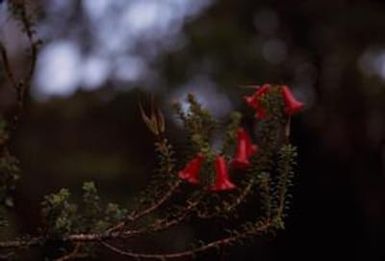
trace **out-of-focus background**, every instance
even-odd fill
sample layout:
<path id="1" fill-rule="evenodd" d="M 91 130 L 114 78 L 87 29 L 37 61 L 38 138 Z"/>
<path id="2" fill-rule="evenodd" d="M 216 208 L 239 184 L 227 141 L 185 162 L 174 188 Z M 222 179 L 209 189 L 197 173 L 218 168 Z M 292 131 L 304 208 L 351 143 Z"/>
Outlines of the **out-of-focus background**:
<path id="1" fill-rule="evenodd" d="M 306 104 L 306 110 L 293 120 L 293 143 L 298 146 L 299 154 L 298 176 L 293 191 L 294 198 L 288 219 L 287 229 L 271 241 L 234 248 L 218 256 L 211 256 L 208 260 L 277 260 L 305 258 L 309 260 L 385 260 L 385 5 L 384 1 L 322 0 L 285 1 L 221 0 L 41 0 L 29 2 L 37 17 L 36 30 L 44 43 L 40 52 L 26 113 L 13 144 L 13 150 L 22 162 L 23 174 L 16 192 L 16 208 L 13 213 L 16 231 L 34 233 L 40 224 L 39 204 L 44 195 L 66 186 L 78 192 L 83 181 L 94 180 L 105 198 L 123 204 L 145 186 L 155 162 L 151 136 L 141 122 L 137 106 L 140 99 L 151 93 L 166 112 L 171 102 L 191 92 L 220 119 L 241 106 L 239 84 L 285 83 L 291 86 L 296 96 Z M 0 40 L 7 46 L 16 74 L 22 74 L 27 62 L 25 54 L 26 40 L 7 10 L 7 1 L 0 1 Z M 14 107 L 14 94 L 0 70 L 0 111 L 7 115 Z M 172 117 L 168 117 L 169 133 L 175 141 L 183 137 Z M 150 244 L 184 245 L 171 239 L 160 241 L 152 240 Z M 194 233 L 186 228 L 183 233 Z"/>

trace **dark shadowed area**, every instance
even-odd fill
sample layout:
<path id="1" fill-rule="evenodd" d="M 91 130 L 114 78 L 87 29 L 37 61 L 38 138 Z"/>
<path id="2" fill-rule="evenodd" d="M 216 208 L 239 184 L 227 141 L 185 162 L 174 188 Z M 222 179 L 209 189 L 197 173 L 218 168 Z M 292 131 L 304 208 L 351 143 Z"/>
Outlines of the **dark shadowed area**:
<path id="1" fill-rule="evenodd" d="M 135 194 L 145 187 L 156 164 L 156 156 L 153 150 L 153 138 L 141 120 L 138 103 L 152 95 L 167 116 L 167 135 L 179 146 L 185 135 L 171 114 L 171 103 L 191 92 L 219 119 L 242 107 L 241 94 L 246 92 L 239 85 L 268 83 L 289 84 L 298 98 L 306 104 L 305 111 L 294 118 L 292 124 L 292 141 L 298 147 L 299 157 L 291 210 L 288 217 L 286 230 L 277 234 L 276 238 L 257 241 L 225 250 L 218 254 L 213 252 L 200 256 L 198 260 L 377 260 L 385 260 L 385 3 L 381 1 L 336 0 L 331 2 L 319 0 L 290 1 L 220 0 L 41 0 L 32 2 L 30 11 L 36 15 L 36 29 L 43 42 L 26 111 L 12 144 L 12 151 L 21 159 L 23 174 L 15 193 L 16 209 L 10 213 L 15 221 L 8 233 L 25 232 L 33 234 L 41 225 L 39 209 L 43 196 L 65 186 L 79 193 L 83 181 L 94 180 L 106 200 L 129 204 Z M 180 226 L 158 236 L 141 239 L 137 246 L 144 249 L 169 250 L 185 248 L 192 237 L 211 238 L 213 232 L 194 224 Z M 25 53 L 26 41 L 7 11 L 6 1 L 0 1 L 0 39 L 8 47 L 16 73 L 22 73 L 26 63 Z M 0 69 L 0 113 L 7 115 L 15 108 L 13 92 Z M 111 259 L 111 253 L 103 252 L 99 258 Z"/>

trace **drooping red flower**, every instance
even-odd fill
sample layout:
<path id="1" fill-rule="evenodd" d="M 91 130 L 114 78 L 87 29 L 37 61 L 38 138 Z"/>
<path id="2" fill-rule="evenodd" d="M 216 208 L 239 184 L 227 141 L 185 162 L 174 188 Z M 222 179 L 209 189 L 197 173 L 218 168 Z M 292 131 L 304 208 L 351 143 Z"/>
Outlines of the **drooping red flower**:
<path id="1" fill-rule="evenodd" d="M 256 145 L 252 143 L 250 136 L 248 134 L 245 129 L 241 128 L 239 128 L 237 132 L 237 142 L 236 153 L 234 158 L 232 162 L 232 164 L 235 168 L 239 168 L 241 169 L 246 168 L 251 165 L 250 164 L 249 158 L 254 155 L 257 151 L 257 147 Z"/>
<path id="2" fill-rule="evenodd" d="M 285 113 L 289 115 L 290 116 L 302 110 L 304 106 L 304 104 L 296 99 L 289 88 L 287 87 L 289 86 L 282 86 L 282 95 L 284 100 L 285 106 Z"/>
<path id="3" fill-rule="evenodd" d="M 228 171 L 227 163 L 224 157 L 220 155 L 217 155 L 215 159 L 215 169 L 216 175 L 215 184 L 212 186 L 211 190 L 216 191 L 221 191 L 234 189 L 236 186 L 231 182 L 229 178 Z"/>
<path id="4" fill-rule="evenodd" d="M 259 98 L 265 94 L 269 89 L 272 86 L 269 84 L 265 84 L 260 87 L 258 87 L 254 94 L 253 94 L 249 96 L 245 96 L 244 98 L 247 104 L 251 107 L 255 109 L 257 109 L 259 106 Z"/>
<path id="5" fill-rule="evenodd" d="M 262 105 L 260 101 L 260 98 L 267 92 L 268 92 L 271 87 L 271 85 L 269 84 L 264 84 L 255 91 L 255 93 L 250 96 L 245 96 L 244 98 L 246 103 L 256 111 L 256 117 L 260 119 L 262 119 L 266 118 L 266 111 L 264 107 Z"/>
<path id="6" fill-rule="evenodd" d="M 242 139 L 239 139 L 237 143 L 236 153 L 234 158 L 232 162 L 232 165 L 236 168 L 237 168 L 241 169 L 246 168 L 250 165 L 247 147 L 246 140 Z"/>
<path id="7" fill-rule="evenodd" d="M 256 110 L 256 112 L 255 117 L 262 120 L 263 118 L 264 120 L 267 116 L 266 109 L 261 106 Z"/>
<path id="8" fill-rule="evenodd" d="M 195 184 L 199 183 L 199 174 L 204 157 L 202 153 L 198 153 L 193 159 L 189 161 L 186 165 L 178 174 L 179 178 L 183 179 L 184 180 L 193 184 Z"/>
<path id="9" fill-rule="evenodd" d="M 256 92 L 256 95 L 262 96 L 263 95 L 271 88 L 271 84 L 265 83 L 267 84 L 263 84 Z"/>
<path id="10" fill-rule="evenodd" d="M 258 146 L 255 144 L 253 144 L 250 136 L 247 131 L 243 128 L 239 128 L 238 131 L 238 139 L 244 139 L 246 140 L 247 150 L 248 157 L 250 157 L 254 155 L 257 151 L 258 150 Z"/>

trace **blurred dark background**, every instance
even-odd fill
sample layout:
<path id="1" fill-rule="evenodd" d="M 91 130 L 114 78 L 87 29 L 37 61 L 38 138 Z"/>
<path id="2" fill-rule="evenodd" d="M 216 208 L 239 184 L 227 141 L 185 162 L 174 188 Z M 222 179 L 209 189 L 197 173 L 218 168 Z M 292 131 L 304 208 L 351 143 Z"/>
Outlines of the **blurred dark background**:
<path id="1" fill-rule="evenodd" d="M 294 119 L 292 140 L 299 150 L 298 174 L 293 191 L 294 196 L 286 230 L 279 233 L 275 239 L 229 250 L 220 255 L 209 256 L 207 260 L 282 260 L 286 259 L 329 260 L 385 260 L 385 2 L 378 1 L 334 0 L 283 1 L 221 0 L 83 0 L 41 0 L 31 2 L 30 11 L 37 16 L 37 31 L 44 43 L 42 47 L 26 113 L 13 143 L 13 151 L 22 161 L 23 175 L 15 196 L 17 207 L 13 214 L 15 231 L 34 233 L 40 224 L 39 204 L 44 195 L 66 186 L 78 192 L 83 181 L 94 180 L 106 199 L 124 204 L 146 185 L 155 162 L 151 137 L 141 121 L 137 106 L 140 99 L 151 93 L 168 114 L 171 102 L 191 92 L 220 119 L 241 106 L 240 84 L 283 83 L 290 85 L 298 98 L 306 103 L 306 110 Z M 0 39 L 8 47 L 16 73 L 22 73 L 27 62 L 25 54 L 26 42 L 16 23 L 8 14 L 6 1 L 0 1 Z M 14 93 L 0 70 L 0 111 L 8 115 L 14 108 Z M 175 141 L 182 139 L 183 133 L 169 115 L 168 121 L 169 133 Z M 186 228 L 174 233 L 192 233 L 191 229 Z M 168 244 L 181 244 L 170 239 Z"/>

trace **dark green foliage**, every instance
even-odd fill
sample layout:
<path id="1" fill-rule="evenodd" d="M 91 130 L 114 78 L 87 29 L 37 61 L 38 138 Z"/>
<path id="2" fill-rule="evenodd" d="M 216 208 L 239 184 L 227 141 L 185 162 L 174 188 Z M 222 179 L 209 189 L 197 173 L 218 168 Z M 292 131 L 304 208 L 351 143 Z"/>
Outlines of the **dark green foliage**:
<path id="1" fill-rule="evenodd" d="M 61 189 L 59 192 L 48 195 L 44 197 L 44 201 L 42 203 L 42 214 L 46 225 L 45 230 L 47 234 L 58 237 L 62 235 L 65 235 L 72 231 L 73 227 L 76 222 L 76 218 L 77 206 L 69 202 L 70 192 L 66 189 Z"/>
<path id="2" fill-rule="evenodd" d="M 9 137 L 7 130 L 7 125 L 5 120 L 0 117 L 0 147 L 3 148 Z"/>
<path id="3" fill-rule="evenodd" d="M 222 148 L 222 152 L 225 153 L 231 151 L 229 150 L 234 150 L 235 143 L 236 139 L 236 133 L 237 129 L 240 125 L 242 117 L 242 113 L 235 111 L 230 114 L 230 119 L 228 124 L 227 127 L 223 144 Z"/>
<path id="4" fill-rule="evenodd" d="M 163 174 L 170 175 L 173 171 L 175 167 L 175 153 L 172 146 L 166 138 L 165 137 L 162 141 L 156 142 L 155 143 L 155 149 L 158 154 L 158 174 Z"/>
<path id="5" fill-rule="evenodd" d="M 20 170 L 19 165 L 19 161 L 14 157 L 5 152 L 5 154 L 0 160 L 0 197 L 0 203 L 8 207 L 13 207 L 13 202 L 12 198 L 10 194 L 15 188 L 16 183 L 19 178 Z"/>
<path id="6" fill-rule="evenodd" d="M 85 182 L 82 187 L 83 192 L 79 219 L 78 230 L 82 232 L 82 233 L 87 232 L 102 232 L 106 229 L 114 224 L 118 221 L 122 219 L 127 213 L 125 209 L 120 207 L 118 204 L 112 203 L 103 204 L 101 200 L 95 185 L 94 182 Z"/>
<path id="7" fill-rule="evenodd" d="M 104 219 L 105 223 L 109 225 L 111 224 L 115 224 L 124 218 L 127 214 L 127 210 L 123 208 L 121 208 L 118 204 L 114 203 L 108 203 L 104 211 Z"/>
<path id="8" fill-rule="evenodd" d="M 184 127 L 188 133 L 189 139 L 195 151 L 200 151 L 204 153 L 207 157 L 212 157 L 210 146 L 210 142 L 216 128 L 218 124 L 207 109 L 204 109 L 199 102 L 198 102 L 193 94 L 188 94 L 187 101 L 189 106 L 187 112 L 183 112 L 182 107 L 179 103 L 174 103 L 174 109 L 176 113 L 179 117 L 182 122 Z"/>
<path id="9" fill-rule="evenodd" d="M 277 165 L 277 175 L 274 188 L 274 199 L 273 204 L 276 217 L 283 217 L 287 214 L 285 212 L 288 208 L 288 198 L 290 197 L 288 194 L 288 190 L 292 185 L 292 181 L 294 177 L 294 173 L 293 168 L 296 163 L 297 152 L 295 147 L 289 144 L 285 144 L 279 152 L 279 159 Z M 282 220 L 279 226 L 283 226 Z"/>
<path id="10" fill-rule="evenodd" d="M 273 86 L 271 90 L 267 94 L 262 97 L 261 102 L 267 111 L 267 116 L 266 120 L 258 122 L 258 127 L 256 133 L 260 145 L 264 150 L 264 154 L 268 154 L 265 156 L 270 158 L 273 151 L 278 149 L 280 143 L 284 141 L 284 127 L 287 121 L 287 117 L 284 113 L 284 109 L 283 102 L 280 90 L 280 86 Z"/>
<path id="11" fill-rule="evenodd" d="M 82 199 L 82 214 L 80 220 L 80 227 L 85 231 L 98 231 L 99 226 L 104 226 L 98 222 L 103 220 L 101 204 L 98 192 L 93 182 L 84 182 L 82 188 L 83 192 Z"/>
<path id="12" fill-rule="evenodd" d="M 161 138 L 161 140 L 155 142 L 154 146 L 157 153 L 158 161 L 158 166 L 149 184 L 140 194 L 137 200 L 137 204 L 134 204 L 135 209 L 140 208 L 144 208 L 153 204 L 155 204 L 158 199 L 162 197 L 163 194 L 174 187 L 178 180 L 175 171 L 175 153 L 173 147 L 166 138 Z"/>
<path id="13" fill-rule="evenodd" d="M 271 178 L 269 173 L 265 172 L 261 172 L 258 177 L 258 187 L 260 196 L 261 208 L 266 218 L 271 218 L 272 212 L 272 207 Z"/>
<path id="14" fill-rule="evenodd" d="M 176 162 L 174 149 L 167 138 L 165 136 L 166 125 L 164 116 L 160 109 L 156 108 L 152 99 L 147 113 L 140 103 L 140 109 L 142 118 L 145 124 L 155 137 L 156 139 L 154 143 L 155 150 L 158 158 L 158 166 L 149 184 L 140 194 L 136 201 L 131 204 L 134 212 L 139 209 L 147 207 L 157 203 L 156 202 L 167 190 L 171 190 L 177 186 L 177 179 L 175 173 L 175 164 Z"/>
<path id="15" fill-rule="evenodd" d="M 13 207 L 14 204 L 12 196 L 12 192 L 15 190 L 16 184 L 19 178 L 20 174 L 20 168 L 18 159 L 12 156 L 7 149 L 6 144 L 8 142 L 9 136 L 6 123 L 1 117 L 0 119 L 0 211 L 5 213 L 5 209 L 8 208 Z M 1 213 L 0 216 L 0 225 L 6 225 L 5 214 Z"/>
<path id="16" fill-rule="evenodd" d="M 127 211 L 116 204 L 112 203 L 103 204 L 98 194 L 95 184 L 92 182 L 84 182 L 82 189 L 83 189 L 82 200 L 79 204 L 72 203 L 70 200 L 70 192 L 66 189 L 62 189 L 57 193 L 55 193 L 45 196 L 44 201 L 42 203 L 42 214 L 46 224 L 45 231 L 51 236 L 61 236 L 70 233 L 102 232 L 110 226 L 114 225 L 118 221 L 122 219 L 127 213 Z"/>

